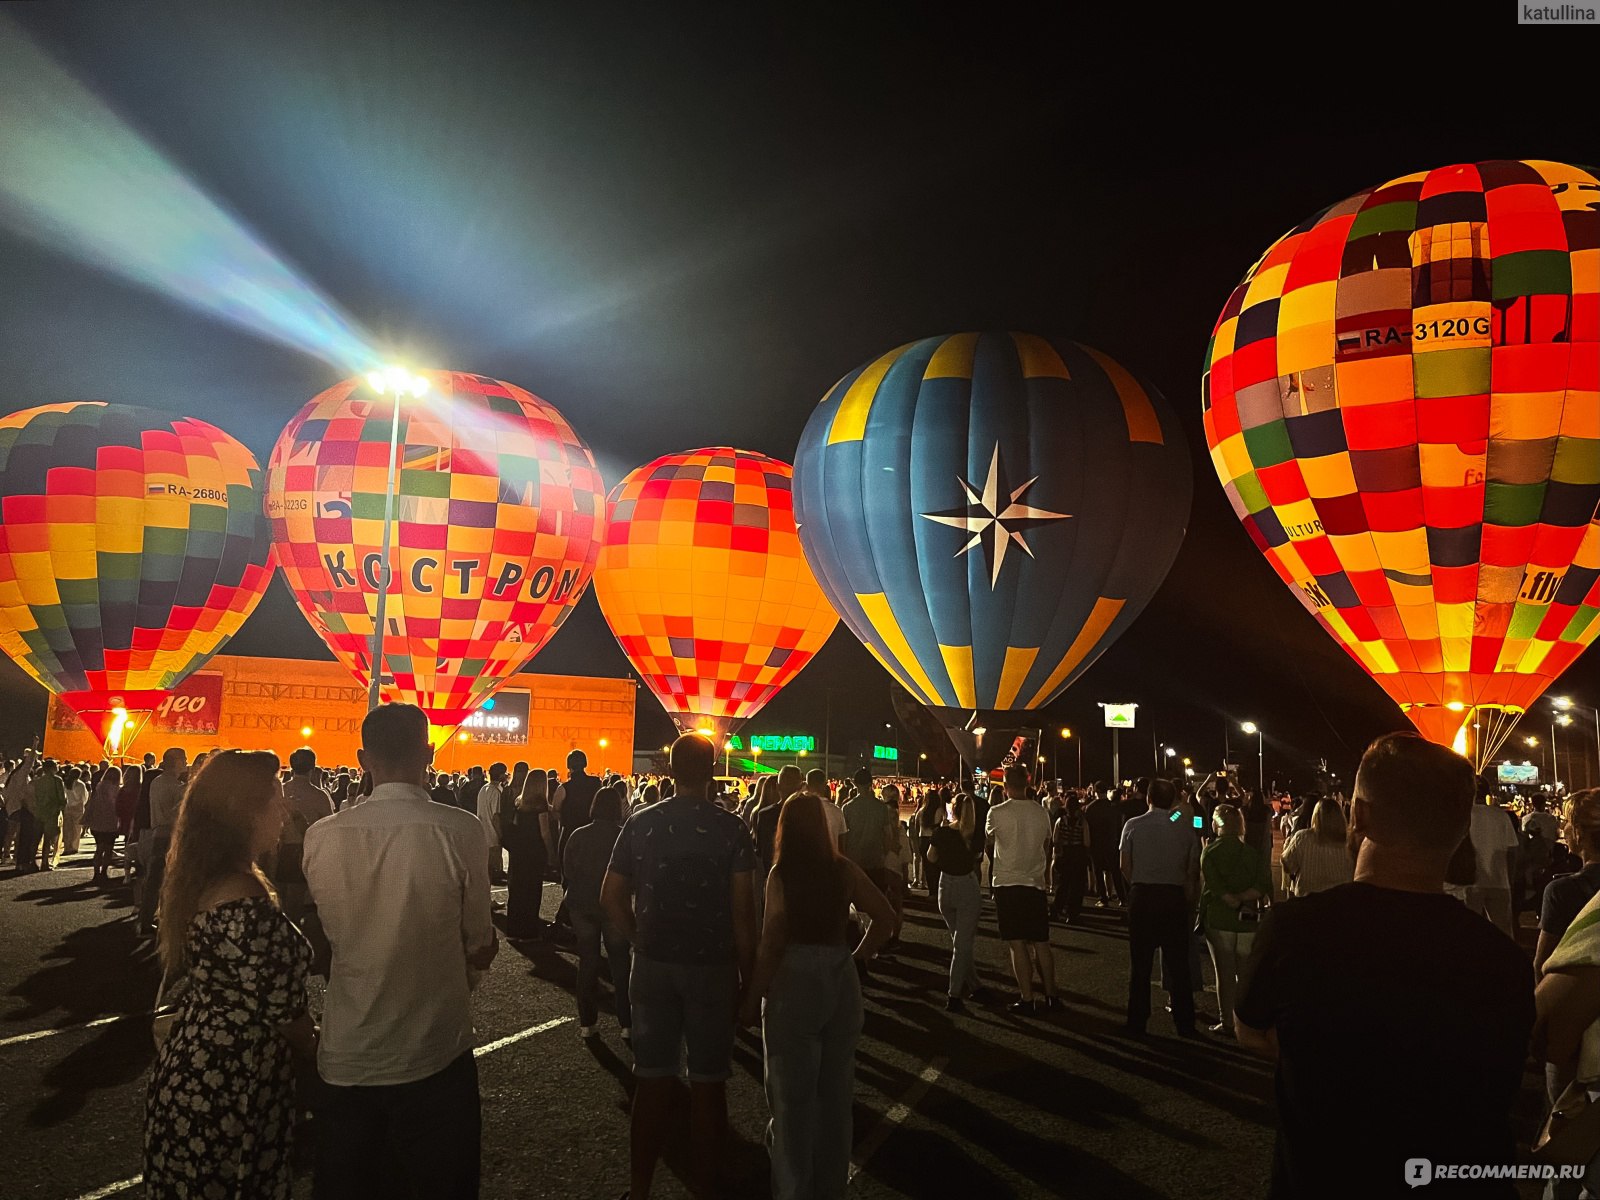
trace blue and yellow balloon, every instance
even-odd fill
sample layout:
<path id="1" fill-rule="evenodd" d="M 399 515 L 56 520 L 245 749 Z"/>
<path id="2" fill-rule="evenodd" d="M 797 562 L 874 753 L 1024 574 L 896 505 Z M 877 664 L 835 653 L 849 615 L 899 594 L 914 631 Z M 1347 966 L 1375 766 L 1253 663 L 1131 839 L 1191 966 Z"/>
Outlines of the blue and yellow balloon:
<path id="1" fill-rule="evenodd" d="M 836 611 L 892 676 L 939 716 L 966 757 L 987 767 L 1008 748 L 994 735 L 1060 694 L 1132 623 L 1164 579 L 1182 541 L 1191 499 L 1191 460 L 1175 416 L 1157 392 L 1107 356 L 1072 342 L 1018 333 L 966 333 L 920 340 L 891 351 L 845 376 L 826 395 L 806 425 L 795 460 L 795 507 L 806 557 Z"/>

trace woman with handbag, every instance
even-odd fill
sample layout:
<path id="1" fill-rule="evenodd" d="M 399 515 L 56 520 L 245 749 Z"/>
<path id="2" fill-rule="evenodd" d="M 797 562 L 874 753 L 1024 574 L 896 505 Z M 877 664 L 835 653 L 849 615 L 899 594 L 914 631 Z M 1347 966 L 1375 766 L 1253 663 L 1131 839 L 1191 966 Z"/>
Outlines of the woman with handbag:
<path id="1" fill-rule="evenodd" d="M 1216 973 L 1220 1020 L 1211 1032 L 1225 1035 L 1232 1032 L 1234 1002 L 1240 970 L 1249 957 L 1259 923 L 1260 903 L 1272 894 L 1269 859 L 1245 841 L 1246 823 L 1239 807 L 1221 803 L 1212 814 L 1215 837 L 1202 851 L 1200 865 L 1202 884 L 1199 919 Z"/>
<path id="2" fill-rule="evenodd" d="M 286 813 L 275 754 L 231 750 L 212 754 L 189 784 L 175 826 L 160 898 L 159 949 L 164 971 L 156 1031 L 159 1047 L 148 1090 L 145 1135 L 145 1184 L 149 1200 L 187 1200 L 191 1197 L 227 1196 L 231 1200 L 287 1200 L 291 1192 L 290 1154 L 295 1104 L 295 1059 L 314 1056 L 315 1032 L 307 1007 L 306 978 L 312 955 L 310 945 L 282 912 L 258 861 L 276 847 Z"/>
<path id="3" fill-rule="evenodd" d="M 1594 1194 L 1600 1187 L 1600 895 L 1594 896 L 1573 919 L 1554 951 L 1547 958 L 1536 991 L 1537 1019 L 1534 1034 L 1534 1054 L 1545 1062 L 1549 1073 L 1569 1081 L 1557 1099 L 1534 1148 L 1534 1158 L 1547 1163 L 1586 1164 L 1582 1195 Z M 1581 1194 L 1574 1181 L 1550 1184 L 1545 1195 L 1552 1200 L 1564 1200 Z"/>

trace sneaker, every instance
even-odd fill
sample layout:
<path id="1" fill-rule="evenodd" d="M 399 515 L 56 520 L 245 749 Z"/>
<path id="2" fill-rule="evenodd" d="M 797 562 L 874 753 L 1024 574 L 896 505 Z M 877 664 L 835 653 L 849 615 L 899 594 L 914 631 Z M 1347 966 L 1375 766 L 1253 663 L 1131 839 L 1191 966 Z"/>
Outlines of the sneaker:
<path id="1" fill-rule="evenodd" d="M 1096 908 L 1104 909 L 1110 906 L 1108 900 L 1104 899 L 1098 899 L 1095 904 Z"/>
<path id="2" fill-rule="evenodd" d="M 993 991 L 987 987 L 979 986 L 972 989 L 967 997 L 976 1003 L 992 1003 L 995 998 Z"/>
<path id="3" fill-rule="evenodd" d="M 1037 1015 L 1037 1007 L 1032 1001 L 1019 1000 L 1008 1005 L 1006 1011 L 1016 1016 L 1023 1017 L 1033 1017 Z"/>
<path id="4" fill-rule="evenodd" d="M 1045 999 L 1043 1003 L 1043 1010 L 1050 1012 L 1057 1012 L 1062 1010 L 1063 1006 L 1058 996 L 1050 996 Z"/>
<path id="5" fill-rule="evenodd" d="M 580 1025 L 579 1030 L 580 1037 L 586 1040 L 593 1039 L 596 1035 L 596 1026 L 592 1025 Z"/>
<path id="6" fill-rule="evenodd" d="M 945 1008 L 947 1012 L 958 1014 L 966 1014 L 968 1010 L 963 1000 L 957 997 L 947 997 Z"/>

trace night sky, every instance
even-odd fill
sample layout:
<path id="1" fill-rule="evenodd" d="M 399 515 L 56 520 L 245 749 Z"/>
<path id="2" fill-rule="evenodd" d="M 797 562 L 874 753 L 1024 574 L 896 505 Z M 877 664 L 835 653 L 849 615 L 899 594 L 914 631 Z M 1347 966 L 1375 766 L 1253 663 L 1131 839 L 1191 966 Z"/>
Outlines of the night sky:
<path id="1" fill-rule="evenodd" d="M 1296 53 L 1233 75 L 1196 55 L 1187 77 L 1123 65 L 1120 50 L 999 23 L 847 14 L 784 25 L 772 14 L 604 8 L 593 14 L 507 6 L 49 4 L 7 9 L 46 50 L 343 310 L 412 363 L 478 372 L 525 386 L 558 406 L 593 448 L 608 485 L 656 454 L 727 443 L 791 459 L 802 425 L 826 389 L 860 362 L 915 338 L 970 329 L 1014 329 L 1067 336 L 1107 352 L 1155 384 L 1179 412 L 1190 439 L 1197 482 L 1188 539 L 1164 586 L 1139 620 L 1045 716 L 1084 731 L 1087 775 L 1110 774 L 1096 700 L 1138 700 L 1142 731 L 1124 741 L 1124 773 L 1149 765 L 1150 730 L 1207 769 L 1220 758 L 1224 731 L 1249 718 L 1265 727 L 1269 776 L 1324 755 L 1346 770 L 1371 735 L 1406 724 L 1396 708 L 1288 594 L 1232 515 L 1203 448 L 1198 387 L 1207 337 L 1230 288 L 1275 237 L 1317 210 L 1360 189 L 1424 167 L 1502 156 L 1594 162 L 1592 91 L 1581 72 L 1521 77 L 1506 60 L 1494 66 L 1494 92 L 1538 107 L 1440 91 L 1422 68 L 1367 95 Z M 113 399 L 207 418 L 246 442 L 262 462 L 287 418 L 342 373 L 331 364 L 232 327 L 14 234 L 0 221 L 0 412 L 69 399 Z M 893 720 L 889 679 L 842 625 L 817 660 L 747 728 L 823 733 L 824 690 L 831 687 L 835 747 Z M 628 671 L 591 594 L 531 669 L 620 676 Z M 327 658 L 279 580 L 230 651 Z M 43 692 L 0 660 L 0 745 L 16 745 L 43 720 Z M 637 741 L 659 745 L 671 724 L 642 691 Z M 1593 652 L 1570 671 L 1563 690 L 1598 701 Z M 1464 88 L 1489 84 L 1463 68 Z"/>

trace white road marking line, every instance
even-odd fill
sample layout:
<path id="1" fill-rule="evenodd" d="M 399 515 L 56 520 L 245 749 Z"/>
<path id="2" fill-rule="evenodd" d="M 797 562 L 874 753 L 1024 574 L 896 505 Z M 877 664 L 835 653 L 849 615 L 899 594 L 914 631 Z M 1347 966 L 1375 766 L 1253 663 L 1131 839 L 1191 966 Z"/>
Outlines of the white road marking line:
<path id="1" fill-rule="evenodd" d="M 146 1016 L 150 1014 L 125 1014 L 101 1018 L 81 1024 L 35 1031 L 0 1039 L 0 1048 L 15 1044 L 34 1041 L 58 1035 L 107 1025 L 130 1019 L 137 1016 Z"/>
<path id="2" fill-rule="evenodd" d="M 486 1055 L 535 1035 L 571 1022 L 575 1019 L 572 1015 L 553 1019 L 476 1048 L 473 1052 L 475 1058 Z M 144 1182 L 143 1174 L 110 1184 L 79 1196 L 74 1200 L 101 1200 L 138 1186 Z M 117 1021 L 125 1018 L 110 1018 Z"/>
<path id="3" fill-rule="evenodd" d="M 920 1073 L 916 1081 L 898 1102 L 891 1106 L 880 1121 L 860 1144 L 852 1158 L 848 1179 L 852 1182 L 870 1159 L 899 1125 L 903 1123 L 933 1084 L 938 1081 L 948 1063 L 948 1056 L 932 1060 Z"/>
<path id="4" fill-rule="evenodd" d="M 141 1174 L 125 1180 L 114 1183 L 84 1194 L 75 1200 L 100 1200 L 138 1186 L 143 1183 L 144 1178 Z"/>
<path id="5" fill-rule="evenodd" d="M 570 1015 L 550 1020 L 474 1049 L 474 1057 L 481 1057 L 527 1038 L 571 1022 L 576 1018 Z"/>

